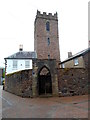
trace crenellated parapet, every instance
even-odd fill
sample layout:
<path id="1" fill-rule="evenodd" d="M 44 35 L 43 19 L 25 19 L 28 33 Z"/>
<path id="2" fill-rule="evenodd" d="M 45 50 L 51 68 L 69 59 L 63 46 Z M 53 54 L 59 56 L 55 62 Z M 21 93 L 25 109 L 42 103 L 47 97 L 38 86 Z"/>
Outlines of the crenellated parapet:
<path id="1" fill-rule="evenodd" d="M 48 13 L 48 14 L 45 12 L 41 13 L 41 12 L 37 10 L 37 13 L 36 18 L 51 19 L 55 20 L 59 20 L 58 19 L 57 11 L 53 16 L 52 13 Z"/>

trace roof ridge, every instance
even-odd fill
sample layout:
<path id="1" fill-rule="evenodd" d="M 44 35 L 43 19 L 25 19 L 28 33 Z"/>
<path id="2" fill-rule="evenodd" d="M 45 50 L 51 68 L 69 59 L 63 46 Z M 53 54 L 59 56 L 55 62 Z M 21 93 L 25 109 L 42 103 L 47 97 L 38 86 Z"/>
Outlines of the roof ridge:
<path id="1" fill-rule="evenodd" d="M 26 58 L 24 59 L 29 58 L 36 58 L 36 56 L 37 56 L 35 51 L 19 51 L 3 59 L 11 59 L 9 58 L 13 59 L 16 58 L 14 59 L 19 59 L 20 58 L 21 59 Z"/>
<path id="2" fill-rule="evenodd" d="M 72 56 L 72 57 L 66 59 L 61 62 L 61 63 L 69 60 L 80 55 L 85 53 L 86 51 L 90 50 L 90 48 L 86 48 L 88 49 L 85 49 L 73 55 Z"/>

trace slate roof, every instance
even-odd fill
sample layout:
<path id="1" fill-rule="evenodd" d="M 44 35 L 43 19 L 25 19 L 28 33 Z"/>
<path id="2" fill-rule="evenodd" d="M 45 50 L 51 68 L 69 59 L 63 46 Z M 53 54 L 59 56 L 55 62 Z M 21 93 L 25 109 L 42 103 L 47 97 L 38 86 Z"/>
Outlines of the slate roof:
<path id="1" fill-rule="evenodd" d="M 36 52 L 24 51 L 20 51 L 16 53 L 9 56 L 3 59 L 30 59 L 37 58 Z"/>
<path id="2" fill-rule="evenodd" d="M 65 60 L 61 62 L 60 63 L 60 64 L 68 61 L 78 57 L 81 56 L 85 55 L 86 53 L 90 52 L 90 48 L 88 48 L 86 49 L 81 51 L 69 58 L 68 58 Z"/>

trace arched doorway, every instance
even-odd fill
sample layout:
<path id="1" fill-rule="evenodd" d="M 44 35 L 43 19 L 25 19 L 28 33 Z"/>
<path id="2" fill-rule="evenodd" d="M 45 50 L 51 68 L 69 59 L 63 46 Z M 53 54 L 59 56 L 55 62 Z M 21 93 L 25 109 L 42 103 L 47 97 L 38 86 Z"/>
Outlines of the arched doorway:
<path id="1" fill-rule="evenodd" d="M 45 66 L 43 67 L 42 68 L 39 72 L 38 75 L 38 89 L 39 95 L 53 94 L 52 93 L 52 83 L 50 70 Z"/>

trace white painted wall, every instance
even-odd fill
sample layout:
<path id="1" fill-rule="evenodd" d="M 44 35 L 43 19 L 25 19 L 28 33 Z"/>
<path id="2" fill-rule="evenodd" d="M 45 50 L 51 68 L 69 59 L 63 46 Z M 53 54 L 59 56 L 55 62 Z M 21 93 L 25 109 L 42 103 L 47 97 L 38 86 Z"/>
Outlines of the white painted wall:
<path id="1" fill-rule="evenodd" d="M 32 69 L 32 60 L 31 59 L 7 59 L 7 65 L 6 70 L 6 74 L 14 73 L 14 72 L 27 69 Z M 26 68 L 25 67 L 25 61 L 29 61 L 30 63 L 30 67 Z M 13 61 L 15 60 L 16 61 L 17 60 L 17 68 L 13 68 Z"/>

